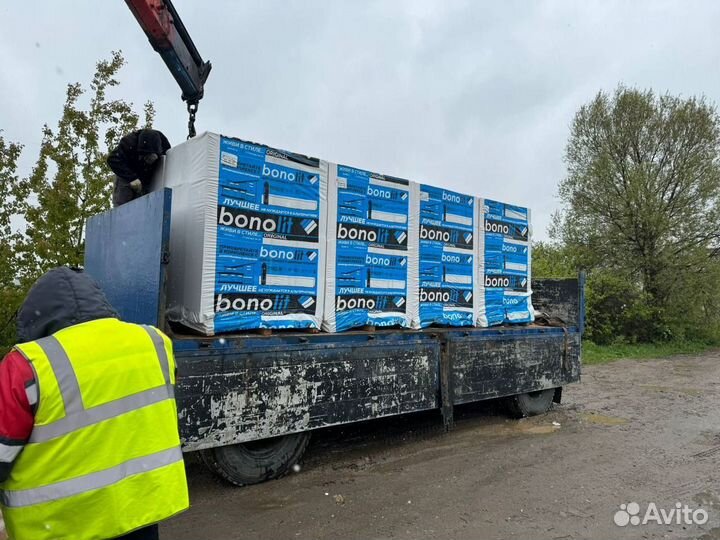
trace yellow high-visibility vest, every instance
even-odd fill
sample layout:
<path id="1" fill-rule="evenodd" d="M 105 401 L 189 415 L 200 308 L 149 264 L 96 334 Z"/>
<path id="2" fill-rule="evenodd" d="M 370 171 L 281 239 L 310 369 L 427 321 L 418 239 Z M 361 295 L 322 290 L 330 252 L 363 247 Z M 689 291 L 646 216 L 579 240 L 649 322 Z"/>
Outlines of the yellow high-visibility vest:
<path id="1" fill-rule="evenodd" d="M 8 479 L 0 485 L 0 505 L 10 538 L 16 540 L 73 539 L 83 540 L 112 538 L 163 520 L 188 508 L 188 491 L 179 437 L 176 404 L 174 398 L 175 366 L 171 342 L 163 333 L 152 327 L 125 323 L 115 319 L 100 319 L 66 328 L 50 336 L 14 347 L 32 363 L 39 390 L 39 398 L 31 437 L 14 464 Z"/>

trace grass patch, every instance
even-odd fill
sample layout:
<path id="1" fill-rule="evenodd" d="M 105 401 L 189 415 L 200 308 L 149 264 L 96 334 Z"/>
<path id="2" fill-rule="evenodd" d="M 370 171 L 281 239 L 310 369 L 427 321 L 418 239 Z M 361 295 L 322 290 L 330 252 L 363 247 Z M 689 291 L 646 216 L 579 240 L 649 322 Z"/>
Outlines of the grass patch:
<path id="1" fill-rule="evenodd" d="M 583 353 L 582 362 L 587 365 L 605 363 L 621 359 L 645 359 L 660 358 L 680 354 L 689 354 L 698 353 L 720 346 L 717 342 L 699 341 L 676 341 L 660 343 L 652 343 L 634 344 L 620 343 L 604 346 L 600 346 L 588 341 L 583 341 Z"/>

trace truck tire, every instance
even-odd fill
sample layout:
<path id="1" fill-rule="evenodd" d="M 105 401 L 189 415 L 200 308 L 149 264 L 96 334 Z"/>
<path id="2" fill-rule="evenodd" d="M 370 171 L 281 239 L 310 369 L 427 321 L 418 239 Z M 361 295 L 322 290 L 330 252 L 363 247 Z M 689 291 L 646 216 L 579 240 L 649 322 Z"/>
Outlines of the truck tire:
<path id="1" fill-rule="evenodd" d="M 218 447 L 200 452 L 202 459 L 209 469 L 232 484 L 242 486 L 259 483 L 267 480 L 279 478 L 288 473 L 291 469 L 301 458 L 310 440 L 310 432 L 303 432 L 244 443 Z"/>
<path id="2" fill-rule="evenodd" d="M 508 406 L 512 416 L 518 418 L 533 416 L 546 413 L 551 407 L 555 393 L 555 389 L 551 388 L 512 396 L 508 399 Z"/>

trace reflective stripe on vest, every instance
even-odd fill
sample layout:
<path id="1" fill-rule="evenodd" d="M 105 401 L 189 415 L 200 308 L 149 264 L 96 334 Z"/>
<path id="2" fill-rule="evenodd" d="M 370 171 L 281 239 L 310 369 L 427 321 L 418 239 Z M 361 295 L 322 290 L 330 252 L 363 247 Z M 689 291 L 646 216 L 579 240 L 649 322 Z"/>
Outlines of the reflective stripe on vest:
<path id="1" fill-rule="evenodd" d="M 165 386 L 151 389 L 138 393 L 88 409 L 84 408 L 77 378 L 66 352 L 54 335 L 36 341 L 46 355 L 57 380 L 66 413 L 65 417 L 50 424 L 35 426 L 28 442 L 35 443 L 44 442 L 88 426 L 155 403 L 174 397 L 174 389 L 169 377 L 169 364 L 162 337 L 150 327 L 142 325 L 152 339 L 165 381 Z"/>
<path id="2" fill-rule="evenodd" d="M 85 409 L 50 424 L 34 427 L 28 442 L 34 443 L 45 442 L 99 422 L 104 421 L 142 407 L 148 406 L 174 397 L 174 389 L 172 385 L 166 385 L 141 392 L 89 409 Z"/>
<path id="3" fill-rule="evenodd" d="M 37 488 L 18 491 L 8 491 L 0 492 L 0 502 L 7 507 L 14 508 L 33 505 L 64 498 L 109 486 L 129 476 L 154 470 L 183 460 L 182 452 L 178 446 L 157 453 L 130 460 L 111 468 L 61 482 Z"/>
<path id="4" fill-rule="evenodd" d="M 141 325 L 149 335 L 155 348 L 164 378 L 166 384 L 170 384 L 169 362 L 167 356 L 162 338 L 160 336 L 153 328 L 145 325 Z"/>
<path id="5" fill-rule="evenodd" d="M 58 384 L 66 415 L 67 416 L 83 411 L 82 398 L 77 378 L 67 355 L 57 339 L 53 335 L 35 341 L 45 353 L 48 359 Z"/>

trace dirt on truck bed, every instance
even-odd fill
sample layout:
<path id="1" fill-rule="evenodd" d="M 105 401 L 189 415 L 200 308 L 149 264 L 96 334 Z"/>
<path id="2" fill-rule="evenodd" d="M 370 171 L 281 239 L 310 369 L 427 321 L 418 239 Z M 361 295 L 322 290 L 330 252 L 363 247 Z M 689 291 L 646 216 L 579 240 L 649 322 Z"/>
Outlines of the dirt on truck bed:
<path id="1" fill-rule="evenodd" d="M 545 416 L 521 420 L 506 420 L 496 403 L 457 407 L 455 429 L 445 435 L 438 427 L 439 413 L 421 414 L 317 432 L 299 471 L 277 481 L 237 489 L 217 480 L 192 458 L 188 464 L 192 509 L 160 527 L 163 539 L 390 539 L 452 539 L 689 538 L 720 539 L 720 350 L 698 356 L 683 356 L 647 361 L 622 361 L 584 368 L 582 383 L 566 387 L 562 403 Z"/>

